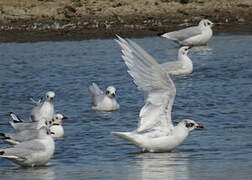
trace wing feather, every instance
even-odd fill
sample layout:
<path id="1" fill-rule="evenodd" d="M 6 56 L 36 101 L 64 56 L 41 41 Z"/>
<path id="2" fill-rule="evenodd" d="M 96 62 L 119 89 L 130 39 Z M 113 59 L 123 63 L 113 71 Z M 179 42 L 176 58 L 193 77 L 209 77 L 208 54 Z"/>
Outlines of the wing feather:
<path id="1" fill-rule="evenodd" d="M 195 27 L 191 27 L 176 31 L 166 33 L 162 35 L 163 37 L 176 41 L 183 41 L 191 37 L 199 35 L 202 33 L 202 29 L 198 26 L 193 26 Z"/>
<path id="2" fill-rule="evenodd" d="M 146 131 L 155 130 L 166 131 L 172 129 L 173 125 L 171 119 L 171 112 L 174 100 L 176 94 L 176 90 L 175 86 L 168 73 L 163 70 L 157 62 L 157 61 L 138 45 L 134 42 L 128 39 L 126 40 L 118 36 L 117 42 L 121 46 L 123 55 L 122 56 L 125 63 L 128 68 L 128 72 L 132 77 L 139 90 L 144 91 L 147 95 L 145 99 L 145 104 L 140 111 L 139 116 L 139 123 L 137 131 L 140 133 Z"/>

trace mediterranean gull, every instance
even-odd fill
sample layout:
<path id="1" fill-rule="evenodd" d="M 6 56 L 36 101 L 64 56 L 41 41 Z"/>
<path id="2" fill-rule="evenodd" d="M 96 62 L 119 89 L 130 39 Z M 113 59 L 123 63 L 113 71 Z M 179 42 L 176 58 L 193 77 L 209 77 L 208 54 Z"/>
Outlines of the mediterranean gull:
<path id="1" fill-rule="evenodd" d="M 128 68 L 128 72 L 132 77 L 139 90 L 143 91 L 146 95 L 145 104 L 140 111 L 138 128 L 134 131 L 130 132 L 112 132 L 112 134 L 128 140 L 132 143 L 141 148 L 143 152 L 168 152 L 172 150 L 182 143 L 186 139 L 190 132 L 194 130 L 194 129 L 203 128 L 203 126 L 196 123 L 195 121 L 187 119 L 182 120 L 178 125 L 174 126 L 171 119 L 171 113 L 176 93 L 176 89 L 174 84 L 168 73 L 164 71 L 152 56 L 151 56 L 138 45 L 129 39 L 126 40 L 118 36 L 118 40 L 116 40 L 122 49 L 122 57 Z"/>

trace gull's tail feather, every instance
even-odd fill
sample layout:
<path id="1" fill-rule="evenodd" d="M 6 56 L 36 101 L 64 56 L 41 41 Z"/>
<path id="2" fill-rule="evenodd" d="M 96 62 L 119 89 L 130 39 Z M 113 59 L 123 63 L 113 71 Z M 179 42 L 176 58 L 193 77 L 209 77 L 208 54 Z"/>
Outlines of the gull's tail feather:
<path id="1" fill-rule="evenodd" d="M 170 33 L 165 33 L 161 35 L 161 36 L 166 38 L 172 40 L 176 41 L 177 40 L 174 36 L 174 32 L 168 32 Z"/>
<path id="2" fill-rule="evenodd" d="M 17 116 L 19 115 L 14 114 L 16 113 L 10 112 L 10 116 L 12 119 L 14 123 L 24 122 L 22 121 L 24 120 L 22 120 Z"/>
<path id="3" fill-rule="evenodd" d="M 4 139 L 6 138 L 6 134 L 4 133 L 0 133 L 0 137 Z"/>
<path id="4" fill-rule="evenodd" d="M 10 139 L 6 138 L 8 139 L 5 139 L 5 142 L 9 144 L 14 145 L 20 144 L 20 142 Z"/>
<path id="5" fill-rule="evenodd" d="M 139 144 L 136 140 L 136 139 L 133 133 L 131 132 L 112 132 L 111 134 L 115 136 L 117 136 L 130 141 L 134 143 L 135 144 Z"/>

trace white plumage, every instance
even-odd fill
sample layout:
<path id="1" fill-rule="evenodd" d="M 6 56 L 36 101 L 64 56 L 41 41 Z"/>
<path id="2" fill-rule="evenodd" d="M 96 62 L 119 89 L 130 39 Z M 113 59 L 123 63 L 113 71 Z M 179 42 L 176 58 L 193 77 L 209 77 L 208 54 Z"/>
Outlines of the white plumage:
<path id="1" fill-rule="evenodd" d="M 63 114 L 56 113 L 58 114 L 55 114 L 53 119 L 52 122 L 51 127 L 50 125 L 50 130 L 52 134 L 51 134 L 53 138 L 60 138 L 64 136 L 64 129 L 62 125 L 62 120 L 68 119 L 66 118 L 68 117 L 61 115 Z"/>
<path id="2" fill-rule="evenodd" d="M 19 165 L 24 166 L 32 167 L 41 165 L 45 165 L 50 159 L 53 155 L 54 154 L 55 146 L 54 141 L 50 134 L 47 132 L 46 127 L 42 127 L 39 132 L 38 138 L 29 141 L 25 141 L 14 146 L 10 148 L 0 149 L 0 157 L 5 158 Z"/>
<path id="3" fill-rule="evenodd" d="M 37 102 L 35 107 L 32 109 L 31 114 L 31 120 L 36 122 L 41 121 L 49 121 L 53 119 L 54 111 L 53 99 L 55 98 L 55 93 L 51 91 L 50 91 L 46 93 L 45 97 L 45 101 L 41 103 L 42 102 Z"/>
<path id="4" fill-rule="evenodd" d="M 92 95 L 93 106 L 92 107 L 93 110 L 106 111 L 113 111 L 119 109 L 120 107 L 116 100 L 116 91 L 115 87 L 111 86 L 107 87 L 105 95 L 104 93 L 98 86 L 96 83 L 91 83 L 93 84 L 89 86 L 89 89 Z"/>
<path id="5" fill-rule="evenodd" d="M 163 63 L 159 66 L 166 72 L 172 75 L 187 75 L 192 73 L 193 71 L 193 64 L 191 60 L 187 55 L 187 54 L 192 46 L 184 46 L 179 49 L 177 59 L 176 61 L 171 61 L 164 63 Z"/>
<path id="6" fill-rule="evenodd" d="M 168 73 L 163 70 L 153 57 L 146 52 L 139 46 L 131 40 L 125 40 L 118 36 L 118 40 L 116 40 L 122 49 L 122 57 L 128 68 L 128 72 L 132 77 L 139 90 L 143 91 L 146 95 L 145 104 L 140 111 L 138 128 L 134 131 L 130 132 L 113 132 L 112 134 L 128 140 L 139 147 L 144 151 L 155 152 L 163 152 L 170 151 L 179 145 L 185 140 L 189 133 L 191 131 L 197 128 L 201 128 L 203 127 L 192 120 L 183 120 L 176 126 L 173 125 L 171 118 L 171 113 L 176 93 L 176 88 Z"/>
<path id="7" fill-rule="evenodd" d="M 205 45 L 211 38 L 213 34 L 212 30 L 213 24 L 210 20 L 206 19 L 202 19 L 199 23 L 198 26 L 195 26 L 191 27 L 176 31 L 166 33 L 161 36 L 169 39 L 181 45 L 195 45 L 193 46 L 201 45 Z"/>

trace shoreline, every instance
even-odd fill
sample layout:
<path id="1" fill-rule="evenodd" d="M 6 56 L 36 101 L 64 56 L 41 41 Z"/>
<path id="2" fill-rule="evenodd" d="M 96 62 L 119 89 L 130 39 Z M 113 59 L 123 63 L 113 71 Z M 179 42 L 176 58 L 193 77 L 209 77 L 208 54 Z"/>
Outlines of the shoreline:
<path id="1" fill-rule="evenodd" d="M 121 36 L 131 38 L 133 37 L 138 38 L 150 36 L 157 36 L 161 33 L 169 32 L 170 31 L 180 29 L 187 27 L 187 26 L 182 27 L 174 26 L 172 27 L 160 27 L 157 29 L 130 29 L 132 28 L 126 29 L 122 29 L 120 28 L 112 30 L 96 29 L 89 29 L 67 30 L 53 30 L 35 31 L 13 30 L 7 30 L 9 31 L 4 30 L 0 31 L 0 43 L 15 42 L 19 43 L 26 42 L 52 41 L 68 41 L 81 40 L 98 39 L 102 39 L 115 38 L 116 33 Z M 252 25 L 243 24 L 231 25 L 226 24 L 219 27 L 213 29 L 214 35 L 222 34 L 223 33 L 227 34 L 242 35 L 252 34 Z"/>
<path id="2" fill-rule="evenodd" d="M 248 34 L 252 34 L 252 0 L 210 0 L 206 1 L 202 0 L 191 0 L 186 4 L 179 3 L 179 0 L 144 0 L 142 1 L 128 0 L 38 0 L 2 0 L 0 3 L 0 42 L 25 42 L 48 41 L 73 40 L 78 40 L 104 38 L 113 38 L 116 33 L 125 37 L 133 37 L 154 36 L 158 34 L 197 25 L 201 19 L 205 18 L 217 23 L 225 23 L 219 27 L 213 29 L 215 34 L 221 33 Z"/>

